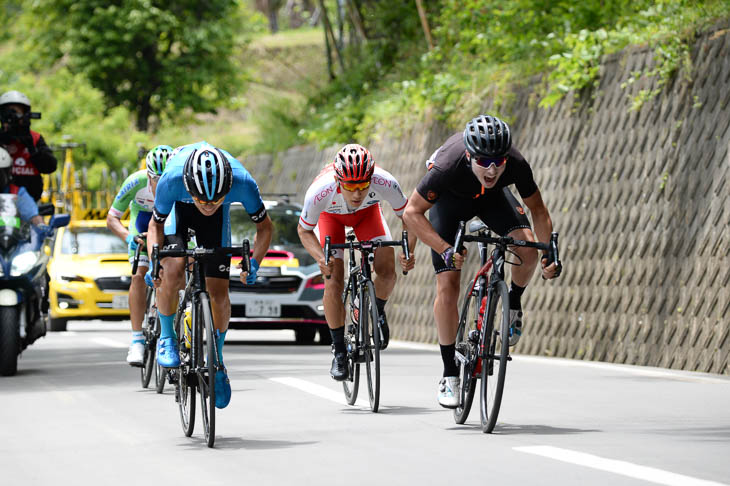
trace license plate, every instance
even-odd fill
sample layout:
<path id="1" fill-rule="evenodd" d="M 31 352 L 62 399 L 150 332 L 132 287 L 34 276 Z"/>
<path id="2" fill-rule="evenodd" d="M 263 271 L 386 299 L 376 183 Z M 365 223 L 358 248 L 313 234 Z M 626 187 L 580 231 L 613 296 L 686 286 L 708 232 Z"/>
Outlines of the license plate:
<path id="1" fill-rule="evenodd" d="M 247 317 L 277 317 L 281 316 L 281 306 L 279 302 L 268 300 L 257 299 L 246 303 L 245 313 Z"/>
<path id="2" fill-rule="evenodd" d="M 112 309 L 129 309 L 129 299 L 128 295 L 114 295 L 112 298 Z"/>

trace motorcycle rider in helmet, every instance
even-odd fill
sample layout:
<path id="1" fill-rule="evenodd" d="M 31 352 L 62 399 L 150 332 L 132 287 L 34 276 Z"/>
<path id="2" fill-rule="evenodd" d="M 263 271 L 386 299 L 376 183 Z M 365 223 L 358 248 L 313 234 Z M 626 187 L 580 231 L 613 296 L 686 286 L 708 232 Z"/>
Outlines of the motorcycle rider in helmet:
<path id="1" fill-rule="evenodd" d="M 25 94 L 13 90 L 0 94 L 0 146 L 8 152 L 12 161 L 12 172 L 15 184 L 25 188 L 36 202 L 40 199 L 43 189 L 43 183 L 41 173 L 52 174 L 57 169 L 57 160 L 41 135 L 37 132 L 30 130 L 30 118 L 40 118 L 40 114 L 31 112 L 31 104 L 29 99 Z"/>

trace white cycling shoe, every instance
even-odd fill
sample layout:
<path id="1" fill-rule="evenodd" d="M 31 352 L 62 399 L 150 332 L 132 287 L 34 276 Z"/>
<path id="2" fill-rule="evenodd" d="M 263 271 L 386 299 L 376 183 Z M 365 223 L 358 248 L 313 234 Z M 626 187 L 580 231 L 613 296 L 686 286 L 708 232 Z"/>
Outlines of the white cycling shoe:
<path id="1" fill-rule="evenodd" d="M 144 343 L 140 342 L 133 342 L 130 346 L 126 360 L 128 364 L 132 366 L 139 367 L 143 366 L 144 354 Z"/>
<path id="2" fill-rule="evenodd" d="M 448 377 L 444 377 L 439 381 L 439 385 L 437 399 L 440 405 L 445 408 L 455 408 L 459 406 L 460 392 L 460 378 L 455 376 Z"/>
<path id="3" fill-rule="evenodd" d="M 523 325 L 523 314 L 521 310 L 510 309 L 510 328 L 509 345 L 512 346 L 516 345 L 520 338 L 522 333 Z"/>

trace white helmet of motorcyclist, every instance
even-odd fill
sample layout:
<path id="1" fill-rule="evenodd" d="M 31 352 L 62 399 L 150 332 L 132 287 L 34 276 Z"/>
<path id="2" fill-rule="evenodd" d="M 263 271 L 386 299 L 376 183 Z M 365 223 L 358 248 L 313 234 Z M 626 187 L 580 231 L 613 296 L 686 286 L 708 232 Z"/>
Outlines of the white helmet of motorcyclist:
<path id="1" fill-rule="evenodd" d="M 0 96 L 0 106 L 8 104 L 18 104 L 26 106 L 28 111 L 31 109 L 31 103 L 29 99 L 26 95 L 21 92 L 15 90 L 11 90 L 4 93 Z"/>
<path id="2" fill-rule="evenodd" d="M 8 151 L 1 147 L 0 148 L 0 170 L 2 169 L 6 169 L 12 167 L 13 163 L 12 157 L 11 156 L 8 152 Z"/>

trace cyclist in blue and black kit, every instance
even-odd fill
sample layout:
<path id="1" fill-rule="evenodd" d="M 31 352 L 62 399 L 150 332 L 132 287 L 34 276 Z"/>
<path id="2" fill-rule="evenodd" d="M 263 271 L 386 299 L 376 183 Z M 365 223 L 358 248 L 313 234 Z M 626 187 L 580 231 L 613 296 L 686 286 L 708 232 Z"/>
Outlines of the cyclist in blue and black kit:
<path id="1" fill-rule="evenodd" d="M 230 203 L 240 202 L 256 224 L 256 237 L 254 241 L 250 273 L 242 272 L 240 279 L 248 285 L 255 283 L 257 270 L 268 249 L 273 231 L 273 225 L 266 211 L 256 182 L 240 162 L 227 152 L 204 142 L 178 147 L 173 153 L 157 186 L 153 215 L 148 231 L 148 244 L 168 249 L 187 248 L 188 227 L 194 230 L 198 247 L 213 248 L 230 246 Z M 161 326 L 161 332 L 157 352 L 158 363 L 164 367 L 177 367 L 181 363 L 173 326 L 178 299 L 178 291 L 184 288 L 184 258 L 164 258 L 161 262 L 160 280 L 154 281 L 157 292 L 157 303 Z M 204 262 L 207 289 L 209 293 L 221 366 L 223 362 L 222 351 L 231 312 L 228 290 L 229 286 L 230 257 L 213 257 Z M 225 408 L 230 401 L 231 390 L 226 370 L 224 366 L 215 376 L 216 408 Z M 151 269 L 146 276 L 147 284 L 152 284 Z"/>

